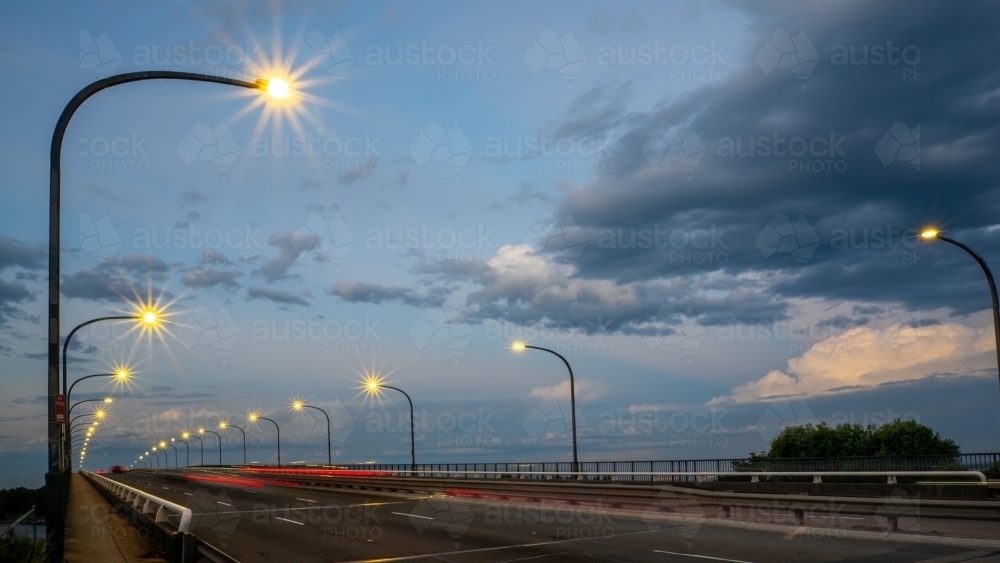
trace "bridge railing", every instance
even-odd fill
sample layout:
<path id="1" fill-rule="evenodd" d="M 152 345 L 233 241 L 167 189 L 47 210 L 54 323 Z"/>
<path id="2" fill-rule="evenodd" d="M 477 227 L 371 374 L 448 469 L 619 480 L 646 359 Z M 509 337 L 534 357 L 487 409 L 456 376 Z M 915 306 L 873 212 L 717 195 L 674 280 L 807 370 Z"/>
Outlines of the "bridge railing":
<path id="1" fill-rule="evenodd" d="M 189 533 L 192 519 L 192 513 L 191 509 L 153 495 L 138 489 L 90 472 L 85 470 L 79 471 L 112 493 L 120 499 L 131 505 L 133 509 L 140 509 L 142 514 L 155 514 L 154 522 L 159 523 L 170 523 L 169 513 L 176 514 L 179 518 L 177 524 L 177 532 L 184 534 Z"/>
<path id="2" fill-rule="evenodd" d="M 816 475 L 821 475 L 826 482 L 849 483 L 884 483 L 886 472 L 896 472 L 901 482 L 914 482 L 933 472 L 939 477 L 946 476 L 946 472 L 976 471 L 988 478 L 1000 478 L 1000 453 L 971 453 L 954 456 L 923 455 L 915 456 L 886 456 L 823 458 L 797 458 L 775 459 L 762 457 L 692 460 L 579 462 L 576 474 L 588 479 L 651 482 L 659 476 L 671 475 L 669 480 L 694 481 L 710 475 L 722 481 L 754 481 L 752 474 L 765 481 L 808 482 Z M 463 463 L 423 464 L 345 464 L 332 466 L 308 464 L 287 465 L 283 468 L 317 468 L 361 472 L 389 472 L 395 474 L 459 475 L 485 474 L 523 478 L 554 478 L 560 475 L 569 476 L 575 472 L 572 462 Z M 952 474 L 948 478 L 964 480 L 959 474 Z M 272 466 L 255 464 L 249 467 L 267 468 Z"/>

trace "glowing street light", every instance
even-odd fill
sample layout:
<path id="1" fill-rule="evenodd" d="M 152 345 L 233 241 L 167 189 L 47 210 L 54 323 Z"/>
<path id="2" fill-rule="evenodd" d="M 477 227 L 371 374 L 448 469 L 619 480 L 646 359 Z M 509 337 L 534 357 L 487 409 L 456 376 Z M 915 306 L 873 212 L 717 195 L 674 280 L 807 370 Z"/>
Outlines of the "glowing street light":
<path id="1" fill-rule="evenodd" d="M 250 411 L 247 416 L 247 421 L 255 425 L 260 420 L 265 420 L 270 422 L 275 425 L 277 434 L 277 464 L 279 468 L 281 467 L 280 448 L 280 429 L 277 423 L 273 420 L 262 416 L 256 411 Z"/>
<path id="2" fill-rule="evenodd" d="M 242 428 L 230 423 L 227 421 L 220 421 L 219 428 L 221 430 L 225 430 L 228 428 L 234 428 L 240 431 L 243 436 L 243 454 L 244 460 L 243 464 L 246 465 L 246 437 L 245 432 Z M 220 443 L 220 466 L 221 464 L 221 441 Z"/>
<path id="3" fill-rule="evenodd" d="M 219 446 L 219 465 L 222 466 L 222 440 L 221 435 L 216 432 L 209 430 L 205 429 L 203 426 L 198 429 L 199 434 L 210 433 L 216 435 L 218 440 Z"/>
<path id="4" fill-rule="evenodd" d="M 522 352 L 528 349 L 532 349 L 544 351 L 553 354 L 562 360 L 569 372 L 570 388 L 572 432 L 573 463 L 572 470 L 574 474 L 578 473 L 577 425 L 576 420 L 575 397 L 575 385 L 573 371 L 567 359 L 560 354 L 551 349 L 530 345 L 520 341 L 516 341 L 511 344 L 511 350 L 515 352 Z"/>
<path id="5" fill-rule="evenodd" d="M 984 259 L 966 245 L 948 237 L 944 236 L 935 228 L 928 228 L 921 232 L 920 237 L 926 240 L 942 240 L 960 248 L 965 251 L 974 258 L 981 267 L 987 279 L 992 301 L 993 319 L 998 367 L 998 376 L 1000 376 L 1000 301 L 998 301 L 998 296 L 995 282 L 992 273 Z"/>
<path id="6" fill-rule="evenodd" d="M 365 386 L 366 391 L 370 394 L 378 394 L 380 389 L 384 388 L 394 390 L 401 393 L 407 398 L 410 408 L 411 447 L 411 464 L 413 471 L 416 471 L 415 454 L 414 408 L 412 400 L 406 392 L 399 388 L 393 386 L 385 385 L 377 376 L 369 376 Z"/>
<path id="7" fill-rule="evenodd" d="M 327 420 L 328 440 L 328 465 L 332 465 L 332 461 L 331 432 L 332 432 L 330 418 L 328 414 L 324 409 L 306 404 L 300 400 L 295 400 L 292 405 L 292 409 L 298 412 L 300 412 L 307 408 L 316 410 L 324 414 Z"/>

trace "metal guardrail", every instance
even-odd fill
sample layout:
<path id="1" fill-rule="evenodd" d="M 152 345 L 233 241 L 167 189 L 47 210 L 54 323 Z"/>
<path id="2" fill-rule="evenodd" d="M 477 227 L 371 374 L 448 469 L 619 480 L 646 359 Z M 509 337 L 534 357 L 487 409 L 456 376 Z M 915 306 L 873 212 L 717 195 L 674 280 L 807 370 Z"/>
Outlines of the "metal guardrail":
<path id="1" fill-rule="evenodd" d="M 898 518 L 906 515 L 928 518 L 992 521 L 1000 521 L 1000 501 L 992 500 L 922 499 L 919 495 L 902 499 L 891 496 L 845 496 L 757 493 L 705 490 L 666 483 L 632 482 L 612 482 L 592 480 L 577 480 L 563 481 L 538 479 L 516 480 L 489 478 L 408 477 L 370 472 L 355 475 L 343 470 L 330 474 L 320 472 L 289 472 L 286 468 L 263 471 L 258 468 L 216 468 L 209 470 L 248 474 L 265 473 L 281 477 L 272 484 L 280 485 L 292 482 L 298 485 L 402 492 L 441 493 L 465 497 L 506 501 L 523 500 L 531 502 L 549 501 L 589 503 L 596 506 L 616 508 L 623 505 L 648 508 L 653 503 L 693 502 L 701 508 L 716 507 L 728 515 L 732 508 L 758 509 L 763 505 L 771 509 L 793 512 L 801 524 L 806 513 L 872 515 L 886 518 L 891 528 L 896 529 Z"/>
<path id="2" fill-rule="evenodd" d="M 85 470 L 80 470 L 81 473 L 85 474 L 134 508 L 141 509 L 142 514 L 151 514 L 155 512 L 154 522 L 159 523 L 169 523 L 168 512 L 172 512 L 181 515 L 176 531 L 183 534 L 189 533 L 192 519 L 192 513 L 190 509 L 138 489 L 90 472 Z"/>
<path id="3" fill-rule="evenodd" d="M 1000 453 L 965 453 L 956 455 L 869 456 L 824 458 L 729 458 L 690 460 L 618 461 L 589 461 L 579 462 L 577 468 L 582 473 L 619 472 L 693 472 L 742 473 L 750 471 L 785 472 L 826 471 L 835 472 L 858 471 L 900 471 L 965 470 L 980 471 L 992 478 L 1000 477 Z M 472 471 L 479 470 L 509 473 L 516 471 L 568 473 L 574 469 L 571 461 L 556 462 L 515 462 L 418 464 L 414 467 L 409 464 L 342 464 L 337 467 L 350 470 L 389 471 L 435 470 Z"/>
<path id="4" fill-rule="evenodd" d="M 643 472 L 626 471 L 622 472 L 522 471 L 438 470 L 395 470 L 381 471 L 368 469 L 364 470 L 286 467 L 252 465 L 235 467 L 228 469 L 245 472 L 294 474 L 336 474 L 348 476 L 355 472 L 359 476 L 390 476 L 394 477 L 425 476 L 444 478 L 475 478 L 548 479 L 559 478 L 583 480 L 618 480 L 622 477 L 650 477 L 649 481 L 680 481 L 691 477 L 696 481 L 711 477 L 733 477 L 734 473 L 709 471 L 689 472 L 677 471 Z M 759 482 L 760 477 L 794 477 L 812 479 L 812 483 L 822 483 L 822 477 L 883 477 L 887 484 L 896 484 L 899 477 L 942 477 L 975 479 L 981 484 L 987 484 L 987 477 L 981 471 L 849 471 L 845 472 L 827 471 L 746 471 L 734 475 L 741 477 L 749 477 L 752 482 Z"/>
<path id="5" fill-rule="evenodd" d="M 17 519 L 5 529 L 0 533 L 0 539 L 6 536 L 13 531 L 16 527 L 18 525 L 30 516 L 34 514 L 37 508 L 34 505 L 29 511 Z"/>

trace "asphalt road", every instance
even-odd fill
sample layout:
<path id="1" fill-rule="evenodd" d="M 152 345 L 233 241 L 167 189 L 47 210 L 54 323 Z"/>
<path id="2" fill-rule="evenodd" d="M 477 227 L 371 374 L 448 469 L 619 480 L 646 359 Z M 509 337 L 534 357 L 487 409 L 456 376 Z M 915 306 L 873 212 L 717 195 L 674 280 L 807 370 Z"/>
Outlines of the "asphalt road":
<path id="1" fill-rule="evenodd" d="M 755 563 L 786 562 L 802 563 L 835 561 L 897 563 L 932 561 L 936 563 L 1000 562 L 1000 551 L 838 538 L 835 527 L 821 537 L 800 534 L 752 531 L 686 522 L 666 522 L 649 515 L 596 510 L 552 503 L 507 503 L 426 495 L 296 486 L 235 480 L 228 474 L 193 469 L 177 471 L 140 471 L 109 477 L 190 508 L 195 514 L 192 532 L 244 563 L 336 561 L 488 562 L 545 561 L 710 563 L 714 561 Z"/>

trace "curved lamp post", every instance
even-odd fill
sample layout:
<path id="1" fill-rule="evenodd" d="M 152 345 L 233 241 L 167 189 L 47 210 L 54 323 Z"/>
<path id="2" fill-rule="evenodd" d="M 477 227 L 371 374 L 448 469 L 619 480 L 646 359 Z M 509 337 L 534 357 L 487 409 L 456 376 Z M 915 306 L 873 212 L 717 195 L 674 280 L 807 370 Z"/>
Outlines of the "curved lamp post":
<path id="1" fill-rule="evenodd" d="M 368 393 L 377 393 L 380 388 L 390 389 L 401 393 L 407 398 L 410 408 L 411 449 L 411 462 L 412 470 L 416 472 L 415 453 L 415 441 L 414 418 L 414 409 L 412 400 L 406 392 L 399 388 L 383 384 L 378 378 L 370 378 L 365 386 Z"/>
<path id="2" fill-rule="evenodd" d="M 216 435 L 219 443 L 219 465 L 222 466 L 222 442 L 221 435 L 215 432 L 210 430 L 206 430 L 205 428 L 199 428 L 198 431 L 201 435 L 207 432 Z"/>
<path id="3" fill-rule="evenodd" d="M 159 452 L 156 451 L 157 447 L 153 446 L 151 454 L 156 456 L 156 468 L 159 469 L 160 465 L 160 463 Z"/>
<path id="4" fill-rule="evenodd" d="M 244 460 L 243 464 L 246 465 L 246 438 L 245 431 L 241 428 L 225 421 L 221 421 L 219 428 L 223 430 L 227 428 L 234 428 L 240 431 L 243 436 L 243 456 Z M 220 466 L 221 464 L 221 441 L 220 443 Z"/>
<path id="5" fill-rule="evenodd" d="M 205 465 L 204 464 L 204 443 L 200 437 L 192 434 L 188 431 L 182 432 L 182 438 L 187 445 L 187 440 L 194 438 L 199 439 L 201 446 L 201 466 Z"/>
<path id="6" fill-rule="evenodd" d="M 190 462 L 189 447 L 188 443 L 185 439 L 180 440 L 185 444 L 186 448 L 186 463 L 185 467 L 189 467 L 190 466 Z M 173 442 L 176 440 L 173 438 L 171 438 L 171 442 Z"/>
<path id="7" fill-rule="evenodd" d="M 277 434 L 277 464 L 279 468 L 281 467 L 280 448 L 280 429 L 278 425 L 274 420 L 261 416 L 255 412 L 250 412 L 247 417 L 247 421 L 251 423 L 255 423 L 259 420 L 265 420 L 271 422 L 275 425 Z"/>
<path id="8" fill-rule="evenodd" d="M 575 403 L 575 385 L 573 371 L 567 359 L 553 350 L 547 348 L 530 345 L 523 342 L 518 341 L 511 344 L 511 349 L 516 352 L 520 352 L 529 349 L 544 351 L 554 355 L 561 359 L 567 368 L 569 373 L 570 388 L 572 432 L 573 465 L 572 470 L 574 474 L 578 473 L 579 465 L 578 459 L 576 414 Z"/>
<path id="9" fill-rule="evenodd" d="M 974 258 L 981 267 L 987 279 L 992 301 L 993 319 L 998 366 L 998 377 L 1000 377 L 1000 302 L 998 302 L 998 296 L 995 281 L 990 269 L 983 258 L 966 245 L 960 242 L 945 236 L 941 235 L 939 231 L 935 229 L 925 229 L 920 236 L 926 240 L 942 240 L 958 247 L 965 251 Z"/>
<path id="10" fill-rule="evenodd" d="M 306 404 L 302 401 L 293 401 L 292 407 L 294 411 L 300 412 L 304 409 L 313 409 L 323 413 L 327 420 L 328 454 L 328 465 L 332 465 L 332 450 L 331 431 L 332 433 L 330 418 L 328 414 L 324 409 Z"/>
<path id="11" fill-rule="evenodd" d="M 66 130 L 74 114 L 84 102 L 96 93 L 115 86 L 141 81 L 163 79 L 207 82 L 267 91 L 272 97 L 283 98 L 289 96 L 289 85 L 283 80 L 275 79 L 250 82 L 223 77 L 175 71 L 146 71 L 115 75 L 98 80 L 81 89 L 66 105 L 55 126 L 50 147 L 50 167 L 48 276 L 48 369 L 47 373 L 49 454 L 46 481 L 46 499 L 47 507 L 46 527 L 51 559 L 56 560 L 62 559 L 64 551 L 63 510 L 68 492 L 68 477 L 62 475 L 63 457 L 60 452 L 61 426 L 57 421 L 56 398 L 59 393 L 60 284 L 61 266 L 60 262 L 61 222 L 61 153 Z"/>

